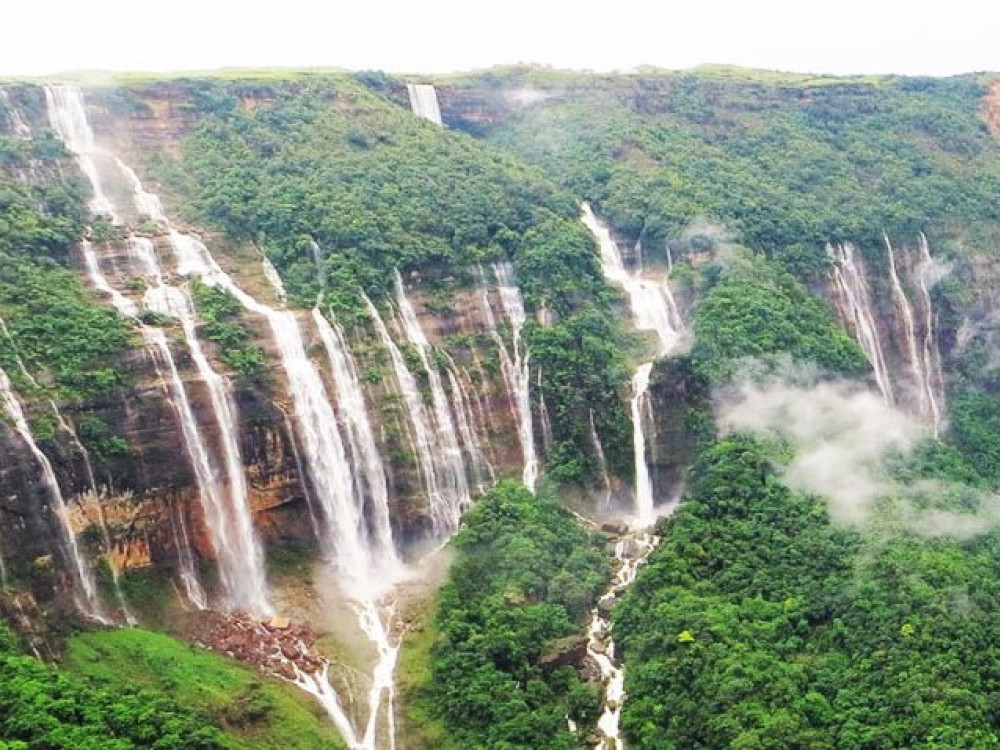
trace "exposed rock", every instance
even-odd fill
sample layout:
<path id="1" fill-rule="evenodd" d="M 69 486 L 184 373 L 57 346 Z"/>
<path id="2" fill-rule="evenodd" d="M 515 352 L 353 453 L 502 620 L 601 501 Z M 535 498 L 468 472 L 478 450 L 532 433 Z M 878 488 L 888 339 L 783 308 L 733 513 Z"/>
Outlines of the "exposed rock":
<path id="1" fill-rule="evenodd" d="M 539 657 L 538 663 L 543 669 L 551 670 L 564 666 L 580 667 L 583 663 L 587 653 L 587 639 L 582 635 L 573 635 L 559 640 L 552 645 L 546 652 Z"/>

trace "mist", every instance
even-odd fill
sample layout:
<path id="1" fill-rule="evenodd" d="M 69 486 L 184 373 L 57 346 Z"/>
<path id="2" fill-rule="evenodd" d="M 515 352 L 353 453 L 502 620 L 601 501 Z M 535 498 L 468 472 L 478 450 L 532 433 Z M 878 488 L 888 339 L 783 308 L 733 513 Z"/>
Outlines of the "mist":
<path id="1" fill-rule="evenodd" d="M 963 483 L 933 480 L 904 480 L 892 475 L 891 466 L 905 462 L 919 442 L 930 439 L 930 431 L 913 417 L 885 403 L 879 394 L 855 382 L 820 380 L 815 370 L 788 366 L 764 377 L 749 375 L 743 381 L 717 392 L 715 402 L 723 433 L 745 432 L 786 443 L 793 452 L 792 459 L 779 467 L 783 483 L 791 489 L 824 497 L 833 523 L 854 528 L 871 528 L 877 515 L 879 528 L 894 527 L 929 537 L 970 538 L 995 528 L 1000 520 L 1000 499 Z M 959 502 L 971 512 L 965 513 L 934 507 L 946 499 Z"/>

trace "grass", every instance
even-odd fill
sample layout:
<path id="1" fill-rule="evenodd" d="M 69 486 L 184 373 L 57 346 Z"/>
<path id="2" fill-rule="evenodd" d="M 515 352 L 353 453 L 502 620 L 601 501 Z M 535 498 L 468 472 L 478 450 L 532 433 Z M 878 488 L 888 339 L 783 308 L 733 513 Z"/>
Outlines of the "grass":
<path id="1" fill-rule="evenodd" d="M 80 677 L 104 684 L 127 683 L 162 692 L 180 704 L 203 711 L 207 717 L 235 740 L 234 746 L 256 750 L 339 750 L 344 747 L 331 722 L 311 698 L 294 687 L 215 654 L 183 643 L 168 636 L 138 629 L 80 633 L 69 640 L 66 655 L 66 670 Z"/>
<path id="2" fill-rule="evenodd" d="M 399 698 L 398 703 L 402 708 L 400 718 L 400 737 L 405 737 L 407 750 L 429 749 L 438 750 L 458 750 L 440 718 L 434 716 L 426 687 L 432 683 L 431 664 L 431 649 L 437 637 L 433 619 L 437 606 L 437 596 L 415 603 L 407 613 L 411 627 L 403 637 L 399 653 L 396 674 L 396 685 Z"/>

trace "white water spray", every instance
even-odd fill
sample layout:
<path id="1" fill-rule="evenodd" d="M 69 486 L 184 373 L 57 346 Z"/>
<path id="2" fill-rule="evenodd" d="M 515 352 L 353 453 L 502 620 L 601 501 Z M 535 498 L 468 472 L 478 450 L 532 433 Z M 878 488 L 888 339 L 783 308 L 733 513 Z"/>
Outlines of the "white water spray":
<path id="1" fill-rule="evenodd" d="M 523 458 L 522 481 L 528 489 L 534 493 L 539 469 L 539 464 L 535 446 L 530 400 L 530 389 L 529 354 L 525 348 L 521 335 L 526 316 L 520 291 L 514 280 L 513 271 L 509 263 L 494 263 L 493 269 L 497 282 L 503 310 L 511 326 L 513 352 L 508 352 L 506 345 L 496 328 L 487 290 L 483 289 L 483 303 L 493 335 L 500 353 L 501 367 L 514 410 Z"/>
<path id="2" fill-rule="evenodd" d="M 106 621 L 101 609 L 93 574 L 83 557 L 70 522 L 69 513 L 51 463 L 36 443 L 19 400 L 5 371 L 0 368 L 0 399 L 3 403 L 4 409 L 13 422 L 14 429 L 26 445 L 41 469 L 43 482 L 52 505 L 52 510 L 61 533 L 63 550 L 68 560 L 78 595 L 78 605 L 82 612 L 99 621 Z"/>
<path id="3" fill-rule="evenodd" d="M 631 274 L 626 270 L 622 256 L 607 227 L 597 219 L 589 205 L 584 203 L 582 207 L 582 221 L 595 237 L 599 247 L 602 270 L 606 278 L 621 285 L 629 296 L 634 325 L 637 329 L 656 332 L 658 344 L 655 357 L 659 358 L 675 350 L 682 340 L 684 328 L 682 320 L 668 284 L 664 281 Z M 632 394 L 630 409 L 633 420 L 633 444 L 635 452 L 635 468 L 636 482 L 634 503 L 637 519 L 642 526 L 649 526 L 656 518 L 654 494 L 646 456 L 646 438 L 643 414 L 650 409 L 648 390 L 652 368 L 652 361 L 639 366 L 632 380 Z"/>
<path id="4" fill-rule="evenodd" d="M 212 412 L 219 429 L 225 472 L 219 472 L 193 411 L 164 332 L 142 324 L 137 324 L 158 371 L 167 373 L 171 397 L 180 424 L 185 448 L 194 469 L 206 522 L 219 564 L 221 581 L 232 606 L 263 614 L 270 612 L 262 553 L 252 527 L 244 469 L 237 441 L 235 411 L 229 384 L 215 373 L 204 354 L 196 334 L 193 308 L 185 291 L 165 284 L 151 240 L 132 236 L 129 240 L 130 255 L 141 260 L 144 273 L 152 278 L 154 285 L 145 295 L 146 308 L 179 318 L 194 362 L 209 392 Z M 94 196 L 91 209 L 120 221 L 116 209 L 104 193 L 101 174 L 94 157 L 97 150 L 81 92 L 74 87 L 54 86 L 45 88 L 50 120 L 90 180 Z M 111 286 L 101 270 L 99 260 L 89 241 L 81 246 L 90 279 L 98 289 L 109 295 L 114 306 L 123 314 L 136 319 L 138 306 Z M 116 157 L 114 161 L 132 187 L 136 211 L 157 222 L 167 224 L 159 198 L 145 190 L 136 174 Z"/>
<path id="5" fill-rule="evenodd" d="M 443 125 L 435 87 L 430 84 L 407 84 L 407 88 L 412 112 L 416 116 L 427 120 L 439 126 Z"/>
<path id="6" fill-rule="evenodd" d="M 409 343 L 415 348 L 427 375 L 431 393 L 434 438 L 436 450 L 435 468 L 438 474 L 438 492 L 430 498 L 430 509 L 436 532 L 447 534 L 457 529 L 462 513 L 471 503 L 462 451 L 456 436 L 458 432 L 453 422 L 439 372 L 432 358 L 431 348 L 405 291 L 401 275 L 397 270 L 395 275 L 397 304 L 399 308 L 403 330 Z"/>
<path id="7" fill-rule="evenodd" d="M 855 248 L 849 243 L 835 246 L 827 246 L 827 252 L 834 262 L 833 275 L 838 306 L 842 317 L 853 329 L 856 339 L 872 365 L 880 392 L 888 405 L 894 403 L 894 395 L 879 333 L 865 269 L 861 261 L 855 257 Z"/>

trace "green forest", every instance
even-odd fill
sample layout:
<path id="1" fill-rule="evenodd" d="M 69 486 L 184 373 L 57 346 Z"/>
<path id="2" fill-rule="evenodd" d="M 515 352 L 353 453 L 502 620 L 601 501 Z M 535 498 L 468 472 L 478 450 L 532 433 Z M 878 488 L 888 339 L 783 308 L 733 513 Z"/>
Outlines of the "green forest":
<path id="1" fill-rule="evenodd" d="M 436 78 L 445 128 L 412 116 L 404 78 L 376 72 L 128 79 L 88 93 L 102 139 L 132 127 L 138 161 L 184 230 L 219 239 L 225 268 L 262 254 L 278 269 L 300 323 L 316 308 L 347 331 L 387 467 L 390 519 L 408 575 L 439 564 L 443 582 L 393 600 L 398 746 L 415 749 L 566 750 L 591 746 L 605 703 L 584 646 L 590 615 L 617 572 L 614 549 L 636 479 L 631 380 L 650 338 L 635 331 L 626 294 L 603 277 L 597 244 L 579 219 L 584 200 L 611 226 L 631 264 L 670 284 L 687 327 L 680 347 L 654 363 L 644 458 L 655 468 L 677 463 L 677 508 L 655 524 L 658 545 L 608 613 L 625 676 L 621 737 L 632 750 L 844 750 L 1000 748 L 1000 387 L 996 246 L 1000 236 L 1000 145 L 981 114 L 990 78 L 823 77 L 721 68 L 599 76 L 515 67 Z M 156 486 L 159 519 L 138 515 L 112 531 L 132 534 L 149 558 L 123 578 L 144 629 L 87 624 L 50 601 L 59 559 L 3 547 L 0 611 L 13 614 L 18 595 L 39 594 L 54 659 L 30 656 L 31 632 L 15 617 L 0 629 L 0 750 L 63 748 L 341 748 L 337 731 L 317 702 L 293 685 L 177 637 L 200 615 L 176 607 L 168 579 L 183 563 L 175 513 L 185 488 Z M 166 393 L 155 365 L 144 377 L 136 321 L 120 316 L 89 284 L 78 246 L 88 240 L 113 254 L 126 226 L 88 217 L 88 187 L 65 147 L 42 123 L 39 87 L 25 86 L 35 138 L 0 137 L 0 365 L 26 404 L 33 433 L 63 479 L 72 468 L 53 404 L 70 416 L 101 477 L 96 503 L 121 489 L 126 508 L 147 502 L 119 486 L 132 446 L 106 421 L 108 406 Z M 434 538 L 394 492 L 424 492 L 400 400 L 365 297 L 397 328 L 396 273 L 436 320 L 432 361 L 479 367 L 469 389 L 502 377 L 496 341 L 512 346 L 511 326 L 470 334 L 463 328 L 492 262 L 512 264 L 527 312 L 522 332 L 534 431 L 544 470 L 534 493 L 510 470 L 477 489 L 454 537 Z M 259 525 L 280 608 L 327 617 L 312 587 L 324 584 L 314 494 L 291 428 L 284 437 L 264 408 L 245 416 L 249 515 Z M 945 410 L 938 432 L 878 398 L 872 364 L 830 300 L 830 244 L 853 242 L 869 268 L 876 326 L 893 346 L 910 330 L 899 370 L 939 346 Z M 199 314 L 197 332 L 226 382 L 291 421 L 296 407 L 263 323 L 225 289 L 178 276 Z M 836 430 L 859 414 L 845 409 L 804 439 L 793 427 L 822 388 L 867 399 L 865 416 L 892 414 L 872 429 L 906 436 L 830 481 L 872 496 L 853 522 L 838 516 L 832 494 L 804 489 L 795 462 L 809 454 L 840 467 Z M 797 377 L 800 398 L 774 427 L 738 427 L 732 414 L 742 386 L 785 388 Z M 495 392 L 469 399 L 500 462 L 521 459 L 519 439 L 488 424 L 517 417 Z M 935 260 L 893 284 L 885 275 L 886 239 L 911 250 L 923 232 Z M 332 671 L 353 720 L 363 715 L 368 684 L 354 665 L 358 649 Z M 195 568 L 216 585 L 204 509 L 195 512 Z M 186 379 L 194 372 L 174 322 L 147 310 L 138 320 L 167 332 Z M 413 346 L 400 345 L 429 409 L 428 375 Z M 176 140 L 143 150 L 164 117 L 166 99 Z M 325 620 L 319 643 L 346 652 L 356 647 Z M 0 497 L 0 516 L 28 528 L 18 498 Z M 322 340 L 309 329 L 302 340 L 308 358 L 327 367 Z M 899 313 L 897 298 L 929 299 L 927 317 Z M 136 220 L 166 254 L 166 230 L 142 215 Z M 375 509 L 362 501 L 355 529 L 362 538 Z M 151 421 L 170 422 L 169 395 Z M 328 412 L 347 436 L 346 408 Z M 369 480 L 339 477 L 360 496 Z M 97 568 L 104 588 L 112 586 L 107 559 Z M 350 448 L 343 461 L 353 467 L 367 457 Z M 606 453 L 607 489 L 595 443 Z M 544 401 L 552 434 L 540 424 Z"/>

